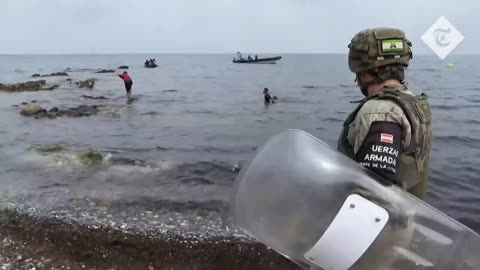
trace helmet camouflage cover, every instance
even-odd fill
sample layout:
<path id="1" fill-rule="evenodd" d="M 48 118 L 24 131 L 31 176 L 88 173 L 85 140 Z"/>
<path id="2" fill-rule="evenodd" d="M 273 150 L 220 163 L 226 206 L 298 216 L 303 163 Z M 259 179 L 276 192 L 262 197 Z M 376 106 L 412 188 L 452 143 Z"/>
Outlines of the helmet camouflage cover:
<path id="1" fill-rule="evenodd" d="M 361 31 L 354 36 L 348 46 L 349 50 L 348 62 L 350 70 L 355 73 L 371 70 L 380 67 L 388 65 L 402 65 L 407 67 L 412 56 L 411 48 L 412 44 L 406 37 L 404 32 L 398 29 L 392 28 L 374 28 Z"/>

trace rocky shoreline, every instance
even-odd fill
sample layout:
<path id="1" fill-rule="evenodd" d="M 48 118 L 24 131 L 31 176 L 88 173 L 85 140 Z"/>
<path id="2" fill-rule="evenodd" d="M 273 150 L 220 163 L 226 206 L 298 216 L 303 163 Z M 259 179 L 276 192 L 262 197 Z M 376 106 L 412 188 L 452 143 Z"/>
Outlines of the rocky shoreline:
<path id="1" fill-rule="evenodd" d="M 4 84 L 0 83 L 0 92 L 24 92 L 45 91 L 51 91 L 56 89 L 61 86 L 58 84 L 50 84 L 45 80 L 37 80 L 35 81 L 31 81 L 23 82 L 12 84 Z M 66 82 L 77 85 L 80 88 L 84 88 L 93 89 L 97 79 L 93 78 L 81 81 L 77 81 L 73 82 L 73 80 L 69 78 L 70 79 L 66 79 Z"/>
<path id="2" fill-rule="evenodd" d="M 64 76 L 69 76 L 69 74 L 65 72 L 54 72 L 56 73 L 46 74 L 42 75 L 38 73 L 32 75 L 31 77 L 47 77 Z"/>
<path id="3" fill-rule="evenodd" d="M 49 90 L 53 90 L 61 86 L 60 85 L 47 83 L 47 80 L 40 80 L 21 82 L 10 84 L 4 84 L 0 83 L 0 92 L 15 92 L 34 91 Z M 72 78 L 68 78 L 64 80 L 70 84 L 74 84 L 81 88 L 93 89 L 95 84 L 96 78 L 91 78 L 74 82 Z M 44 74 L 36 73 L 30 76 L 32 78 L 57 77 L 67 77 L 71 75 L 66 72 L 73 72 L 69 67 L 62 72 L 55 72 L 48 74 Z M 92 70 L 95 74 L 114 73 L 117 72 L 112 69 L 100 69 L 96 70 Z M 120 70 L 130 68 L 125 65 L 117 67 Z"/>
<path id="4" fill-rule="evenodd" d="M 21 106 L 20 114 L 27 117 L 32 117 L 36 119 L 40 119 L 45 118 L 53 119 L 64 116 L 71 117 L 80 117 L 89 116 L 97 114 L 99 110 L 97 105 L 82 105 L 65 109 L 60 109 L 57 107 L 53 107 L 48 110 L 33 102 L 31 103 L 23 103 Z"/>
<path id="5" fill-rule="evenodd" d="M 1 84 L 0 82 L 0 92 L 15 92 L 30 91 L 53 90 L 59 87 L 59 85 L 58 84 L 48 85 L 47 84 L 46 80 L 39 80 L 35 81 L 28 81 L 23 83 L 9 84 Z"/>
<path id="6" fill-rule="evenodd" d="M 42 210 L 34 209 L 32 205 L 19 203 L 11 204 L 4 201 L 6 194 L 0 194 L 0 270 L 77 269 L 142 269 L 150 270 L 185 269 L 247 269 L 252 270 L 301 269 L 282 256 L 260 243 L 253 241 L 249 238 L 224 228 L 223 205 L 216 202 L 198 206 L 193 202 L 175 202 L 163 201 L 145 202 L 146 206 L 132 202 L 105 204 L 101 202 L 97 204 L 85 198 L 66 199 Z M 65 77 L 52 79 L 56 84 L 41 80 L 10 84 L 0 84 L 0 92 L 13 92 L 53 90 L 63 85 L 72 85 L 68 89 L 81 88 L 90 90 L 94 88 L 96 79 L 83 76 L 68 78 L 74 71 L 66 68 L 65 72 L 58 72 L 45 75 L 35 74 L 31 77 Z M 95 115 L 105 109 L 102 104 L 94 105 L 77 105 L 70 107 L 54 104 L 46 108 L 45 103 L 33 101 L 14 106 L 22 116 L 37 119 L 64 117 L 82 117 Z M 97 168 L 111 163 L 115 164 L 115 160 L 94 151 L 74 151 L 72 155 L 62 156 L 64 149 L 59 145 L 39 147 L 35 152 L 46 155 L 60 155 L 59 160 L 53 159 L 58 164 L 69 161 L 62 160 L 65 156 L 71 158 L 72 164 Z M 80 99 L 99 100 L 108 100 L 110 97 L 82 95 Z M 85 70 L 91 73 L 114 73 L 116 70 Z M 131 166 L 143 168 L 135 159 Z M 117 69 L 128 69 L 128 66 L 121 66 Z M 69 189 L 65 188 L 65 194 L 70 193 Z"/>
<path id="7" fill-rule="evenodd" d="M 108 227 L 83 225 L 70 221 L 63 220 L 52 217 L 42 217 L 8 208 L 0 211 L 0 240 L 0 248 L 3 252 L 0 256 L 0 267 L 5 270 L 14 269 L 144 269 L 148 270 L 179 269 L 194 269 L 198 270 L 209 269 L 293 269 L 302 269 L 297 266 L 282 256 L 261 244 L 242 239 L 228 238 L 214 238 L 204 239 L 199 241 L 169 232 L 159 235 L 150 235 L 130 229 L 126 231 Z"/>
<path id="8" fill-rule="evenodd" d="M 34 91 L 49 90 L 53 90 L 61 86 L 57 84 L 50 84 L 45 80 L 38 80 L 34 81 L 21 82 L 12 84 L 4 84 L 0 83 L 0 92 L 15 92 Z M 70 84 L 74 84 L 81 88 L 93 89 L 95 84 L 96 78 L 92 78 L 73 82 L 72 78 L 67 78 L 66 81 Z M 55 72 L 48 74 L 44 74 L 36 73 L 30 76 L 32 78 L 57 77 L 67 77 L 71 75 L 66 72 L 76 72 L 70 68 L 67 68 L 63 71 L 59 72 Z M 117 72 L 113 69 L 83 69 L 86 71 L 90 71 L 97 74 L 113 73 Z M 129 66 L 125 65 L 117 67 L 118 70 L 122 70 L 129 69 Z M 81 69 L 76 71 L 82 71 Z"/>

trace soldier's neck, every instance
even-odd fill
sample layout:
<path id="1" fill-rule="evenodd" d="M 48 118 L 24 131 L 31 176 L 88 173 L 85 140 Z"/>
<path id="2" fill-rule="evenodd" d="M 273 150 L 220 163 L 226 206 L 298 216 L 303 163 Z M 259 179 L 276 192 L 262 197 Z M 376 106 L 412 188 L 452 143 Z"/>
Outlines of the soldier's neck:
<path id="1" fill-rule="evenodd" d="M 395 79 L 387 79 L 381 83 L 375 84 L 370 85 L 367 89 L 368 94 L 369 96 L 377 92 L 385 86 L 390 85 L 401 85 L 401 83 L 399 80 Z"/>

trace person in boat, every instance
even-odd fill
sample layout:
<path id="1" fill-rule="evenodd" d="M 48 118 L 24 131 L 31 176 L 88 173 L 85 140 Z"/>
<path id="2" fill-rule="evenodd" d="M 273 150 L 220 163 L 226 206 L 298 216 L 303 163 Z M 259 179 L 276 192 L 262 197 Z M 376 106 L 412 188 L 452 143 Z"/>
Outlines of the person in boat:
<path id="1" fill-rule="evenodd" d="M 432 137 L 431 126 L 431 109 L 425 94 L 415 95 L 407 85 L 405 81 L 405 70 L 413 56 L 411 48 L 412 44 L 401 30 L 392 28 L 375 28 L 365 30 L 358 33 L 353 37 L 349 46 L 348 64 L 351 71 L 356 74 L 356 82 L 365 97 L 345 122 L 338 143 L 338 150 L 391 183 L 399 186 L 420 199 L 424 199 L 429 177 L 429 163 Z"/>
<path id="2" fill-rule="evenodd" d="M 119 74 L 118 76 L 124 81 L 126 93 L 127 93 L 127 97 L 130 101 L 131 97 L 131 90 L 133 82 L 133 81 L 126 71 L 124 71 L 123 74 Z"/>
<path id="3" fill-rule="evenodd" d="M 150 61 L 147 59 L 146 58 L 145 65 L 149 65 Z"/>

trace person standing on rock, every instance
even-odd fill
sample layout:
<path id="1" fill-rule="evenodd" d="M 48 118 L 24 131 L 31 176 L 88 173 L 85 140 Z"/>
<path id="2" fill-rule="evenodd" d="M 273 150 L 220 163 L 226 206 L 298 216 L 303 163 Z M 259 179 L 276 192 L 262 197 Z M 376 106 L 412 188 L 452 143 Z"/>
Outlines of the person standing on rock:
<path id="1" fill-rule="evenodd" d="M 124 82 L 125 84 L 125 88 L 127 93 L 127 97 L 130 101 L 131 97 L 131 89 L 133 82 L 131 78 L 125 70 L 123 73 L 123 74 L 118 75 Z"/>

